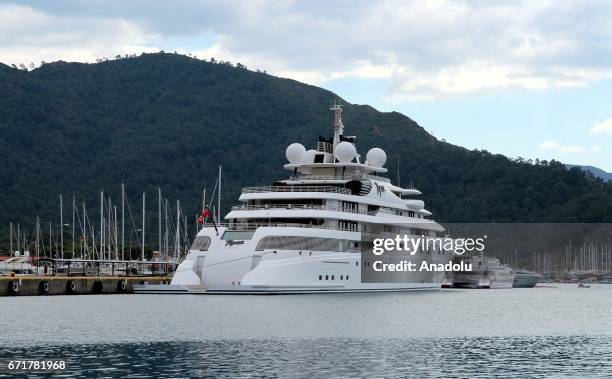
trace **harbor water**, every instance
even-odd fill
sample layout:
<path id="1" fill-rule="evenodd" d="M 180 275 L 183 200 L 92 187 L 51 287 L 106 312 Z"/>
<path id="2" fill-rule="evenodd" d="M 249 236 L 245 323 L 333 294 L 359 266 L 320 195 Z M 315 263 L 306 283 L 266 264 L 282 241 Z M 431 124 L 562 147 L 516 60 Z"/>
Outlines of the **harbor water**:
<path id="1" fill-rule="evenodd" d="M 117 377 L 448 377 L 609 377 L 612 367 L 612 285 L 594 285 L 589 288 L 557 284 L 529 289 L 487 290 L 449 290 L 421 293 L 259 296 L 145 295 L 71 296 L 1 298 L 0 358 L 19 359 L 66 358 L 68 369 L 56 376 Z"/>

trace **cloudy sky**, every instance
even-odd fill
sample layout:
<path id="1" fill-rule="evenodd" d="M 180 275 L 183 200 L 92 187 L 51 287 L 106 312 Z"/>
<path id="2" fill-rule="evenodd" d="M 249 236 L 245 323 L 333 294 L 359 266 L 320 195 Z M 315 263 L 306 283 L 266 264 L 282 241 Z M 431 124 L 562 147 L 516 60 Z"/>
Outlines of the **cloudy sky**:
<path id="1" fill-rule="evenodd" d="M 350 102 L 369 104 L 383 111 L 399 111 L 413 118 L 438 138 L 470 148 L 479 148 L 515 157 L 557 159 L 567 163 L 588 164 L 612 171 L 612 1 L 569 0 L 543 1 L 428 0 L 418 1 L 285 1 L 281 0 L 219 1 L 4 1 L 0 0 L 0 61 L 7 64 L 60 60 L 93 62 L 98 57 L 163 50 L 194 54 L 199 58 L 214 58 L 244 63 L 251 69 L 261 69 L 275 75 L 291 78 L 332 90 Z"/>

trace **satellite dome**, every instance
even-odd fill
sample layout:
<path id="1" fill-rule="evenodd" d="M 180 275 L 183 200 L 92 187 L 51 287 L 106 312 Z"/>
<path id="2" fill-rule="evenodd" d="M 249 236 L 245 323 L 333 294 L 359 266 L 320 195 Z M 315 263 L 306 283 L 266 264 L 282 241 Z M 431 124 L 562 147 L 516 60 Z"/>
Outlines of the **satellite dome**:
<path id="1" fill-rule="evenodd" d="M 368 152 L 366 156 L 367 163 L 372 166 L 378 167 L 382 167 L 385 163 L 387 158 L 386 154 L 383 149 L 377 148 L 373 148 L 368 151 Z"/>
<path id="2" fill-rule="evenodd" d="M 286 150 L 286 157 L 288 161 L 292 164 L 297 164 L 302 163 L 306 154 L 306 150 L 304 146 L 298 143 L 294 143 L 290 145 L 289 145 Z"/>
<path id="3" fill-rule="evenodd" d="M 344 141 L 346 142 L 341 142 L 336 146 L 335 151 L 335 156 L 339 162 L 346 163 L 352 161 L 356 155 L 356 151 L 355 147 L 352 143 Z"/>
<path id="4" fill-rule="evenodd" d="M 310 149 L 312 150 L 307 150 L 303 158 L 303 163 L 306 164 L 310 164 L 314 163 L 316 152 L 316 150 Z"/>

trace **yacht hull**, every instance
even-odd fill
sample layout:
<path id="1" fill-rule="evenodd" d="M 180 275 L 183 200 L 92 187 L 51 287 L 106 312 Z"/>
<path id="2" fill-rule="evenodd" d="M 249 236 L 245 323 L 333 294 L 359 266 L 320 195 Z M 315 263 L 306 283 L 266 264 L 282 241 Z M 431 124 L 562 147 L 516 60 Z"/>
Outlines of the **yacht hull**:
<path id="1" fill-rule="evenodd" d="M 329 294 L 352 293 L 370 293 L 393 292 L 432 291 L 440 290 L 441 286 L 434 284 L 424 285 L 420 283 L 415 283 L 411 285 L 389 287 L 371 288 L 306 288 L 286 287 L 276 288 L 238 285 L 236 286 L 221 286 L 213 288 L 193 288 L 177 285 L 142 285 L 134 286 L 134 293 L 139 294 L 173 294 L 226 295 L 286 295 L 309 294 Z"/>

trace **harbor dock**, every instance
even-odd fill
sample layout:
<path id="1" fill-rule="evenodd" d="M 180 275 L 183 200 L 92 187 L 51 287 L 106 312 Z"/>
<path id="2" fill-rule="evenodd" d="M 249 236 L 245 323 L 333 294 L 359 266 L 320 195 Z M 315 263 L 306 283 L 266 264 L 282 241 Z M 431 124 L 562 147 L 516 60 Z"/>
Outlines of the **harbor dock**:
<path id="1" fill-rule="evenodd" d="M 169 284 L 171 280 L 170 276 L 64 276 L 51 276 L 25 275 L 23 276 L 0 276 L 0 296 L 21 296 L 54 295 L 82 295 L 105 294 L 124 294 L 133 293 L 133 288 L 135 285 L 158 284 Z"/>

